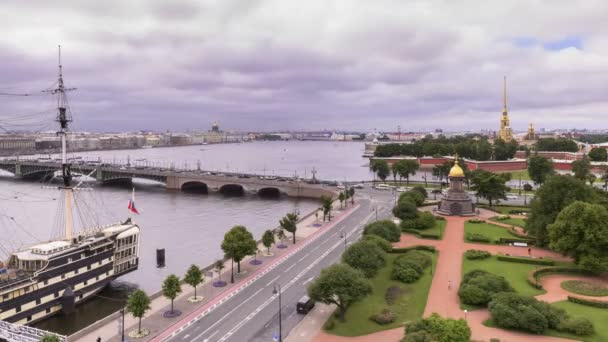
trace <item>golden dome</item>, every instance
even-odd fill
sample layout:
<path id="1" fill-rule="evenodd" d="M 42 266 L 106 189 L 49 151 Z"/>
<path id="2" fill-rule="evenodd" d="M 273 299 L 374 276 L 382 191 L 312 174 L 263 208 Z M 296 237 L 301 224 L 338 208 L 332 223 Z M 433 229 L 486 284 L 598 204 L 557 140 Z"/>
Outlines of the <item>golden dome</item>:
<path id="1" fill-rule="evenodd" d="M 449 177 L 464 177 L 464 173 L 463 169 L 459 166 L 458 161 L 456 158 L 454 166 L 451 169 L 449 173 Z"/>

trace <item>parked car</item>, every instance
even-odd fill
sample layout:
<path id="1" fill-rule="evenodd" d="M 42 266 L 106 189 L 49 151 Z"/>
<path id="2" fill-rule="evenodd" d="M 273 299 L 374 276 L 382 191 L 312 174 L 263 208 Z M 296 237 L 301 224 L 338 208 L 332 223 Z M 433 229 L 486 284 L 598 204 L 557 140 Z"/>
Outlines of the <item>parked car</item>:
<path id="1" fill-rule="evenodd" d="M 505 197 L 510 200 L 515 200 L 519 198 L 517 195 L 511 194 L 509 194 Z"/>
<path id="2" fill-rule="evenodd" d="M 315 307 L 315 303 L 312 299 L 305 295 L 298 301 L 296 307 L 297 313 L 304 314 L 306 314 Z"/>

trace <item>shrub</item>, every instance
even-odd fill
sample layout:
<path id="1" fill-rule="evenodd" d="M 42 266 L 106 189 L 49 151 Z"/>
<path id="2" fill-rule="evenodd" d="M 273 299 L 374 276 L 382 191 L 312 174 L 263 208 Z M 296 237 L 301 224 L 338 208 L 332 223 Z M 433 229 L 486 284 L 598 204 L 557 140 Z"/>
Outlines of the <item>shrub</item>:
<path id="1" fill-rule="evenodd" d="M 535 244 L 536 240 L 535 239 L 525 238 L 507 238 L 501 237 L 498 241 L 498 243 L 503 244 L 508 244 L 517 242 L 520 243 L 525 243 L 529 245 Z M 509 230 L 507 231 L 513 235 L 513 231 Z"/>
<path id="2" fill-rule="evenodd" d="M 435 220 L 441 221 L 445 221 L 446 220 L 445 217 L 441 216 L 435 216 Z"/>
<path id="3" fill-rule="evenodd" d="M 406 283 L 412 283 L 419 279 L 422 275 L 425 268 L 431 265 L 432 260 L 429 256 L 422 252 L 414 250 L 412 250 L 396 258 L 393 263 L 392 279 L 399 280 Z"/>
<path id="4" fill-rule="evenodd" d="M 465 257 L 470 260 L 477 260 L 489 258 L 492 255 L 489 252 L 480 250 L 467 250 L 465 253 Z"/>
<path id="5" fill-rule="evenodd" d="M 493 218 L 497 220 L 500 221 L 507 220 L 511 218 L 509 215 L 500 215 Z"/>
<path id="6" fill-rule="evenodd" d="M 568 296 L 568 301 L 579 304 L 593 307 L 602 308 L 608 309 L 608 302 L 606 301 L 597 300 L 581 298 L 576 296 Z"/>
<path id="7" fill-rule="evenodd" d="M 538 265 L 548 266 L 552 266 L 556 263 L 552 260 L 548 259 L 539 259 L 523 257 L 517 257 L 511 256 L 499 255 L 498 257 L 497 255 L 497 260 L 501 261 L 519 263 Z"/>
<path id="8" fill-rule="evenodd" d="M 471 242 L 475 242 L 490 243 L 492 242 L 491 238 L 481 234 L 467 233 L 466 235 L 466 239 Z"/>
<path id="9" fill-rule="evenodd" d="M 402 288 L 398 286 L 391 286 L 386 290 L 385 295 L 385 300 L 388 305 L 392 305 L 397 302 L 404 292 Z"/>
<path id="10" fill-rule="evenodd" d="M 529 210 L 515 209 L 516 210 L 512 209 L 508 211 L 509 214 L 524 215 L 529 213 Z"/>
<path id="11" fill-rule="evenodd" d="M 411 219 L 415 219 L 417 216 L 417 211 L 416 204 L 411 197 L 404 197 L 399 200 L 397 204 L 393 209 L 393 214 L 402 220 Z"/>
<path id="12" fill-rule="evenodd" d="M 424 232 L 416 229 L 402 229 L 402 232 L 406 233 L 410 233 L 415 235 L 421 238 L 426 239 L 434 239 L 438 240 L 442 237 L 439 234 L 427 233 Z"/>
<path id="13" fill-rule="evenodd" d="M 410 191 L 414 192 L 418 192 L 419 193 L 426 199 L 428 196 L 428 194 L 426 190 L 423 186 L 417 185 L 418 186 L 414 186 Z"/>
<path id="14" fill-rule="evenodd" d="M 417 219 L 416 217 L 417 225 L 416 229 L 426 229 L 434 227 L 435 223 L 435 218 L 432 213 L 428 212 L 419 212 Z"/>
<path id="15" fill-rule="evenodd" d="M 477 218 L 473 218 L 475 219 L 470 219 L 468 222 L 475 224 L 485 223 L 485 220 Z"/>
<path id="16" fill-rule="evenodd" d="M 332 330 L 335 326 L 334 318 L 332 317 L 331 317 L 325 322 L 324 327 L 324 329 L 327 330 Z"/>
<path id="17" fill-rule="evenodd" d="M 455 319 L 443 318 L 434 312 L 430 317 L 424 318 L 405 325 L 406 335 L 402 342 L 428 342 L 432 341 L 447 342 L 466 342 L 470 341 L 471 331 L 466 321 L 462 319 L 456 320 Z"/>
<path id="18" fill-rule="evenodd" d="M 392 323 L 395 319 L 395 314 L 390 310 L 386 308 L 379 313 L 371 316 L 370 319 L 378 324 L 383 325 Z"/>
<path id="19" fill-rule="evenodd" d="M 399 197 L 398 203 L 400 203 L 405 200 L 408 199 L 410 200 L 418 207 L 423 205 L 426 198 L 426 196 L 422 195 L 420 192 L 416 191 L 407 191 L 409 192 L 402 193 Z"/>
<path id="20" fill-rule="evenodd" d="M 386 252 L 390 252 L 392 250 L 392 246 L 390 242 L 383 238 L 379 236 L 375 235 L 364 235 L 362 239 L 363 241 L 367 241 L 371 242 L 375 244 L 379 247 Z"/>
<path id="21" fill-rule="evenodd" d="M 368 278 L 373 277 L 379 269 L 383 267 L 386 263 L 386 253 L 374 243 L 370 241 L 364 241 L 364 240 L 355 243 L 348 247 L 342 256 L 342 261 L 350 266 L 363 272 L 364 275 Z"/>
<path id="22" fill-rule="evenodd" d="M 572 318 L 563 321 L 559 323 L 557 330 L 564 332 L 572 333 L 579 336 L 590 335 L 594 333 L 594 328 L 592 323 L 588 319 L 584 318 Z"/>
<path id="23" fill-rule="evenodd" d="M 434 246 L 422 245 L 418 245 L 416 246 L 400 248 L 392 248 L 391 253 L 399 254 L 408 252 L 414 250 L 426 251 L 434 253 L 436 252 L 436 248 Z"/>
<path id="24" fill-rule="evenodd" d="M 488 303 L 495 294 L 503 292 L 513 292 L 513 289 L 504 277 L 496 275 L 480 270 L 474 270 L 465 274 L 459 288 L 458 294 L 461 302 L 465 304 L 474 305 L 484 305 Z"/>
<path id="25" fill-rule="evenodd" d="M 364 228 L 363 235 L 375 235 L 385 239 L 390 242 L 397 242 L 400 240 L 401 232 L 399 228 L 393 221 L 389 220 L 381 220 L 369 224 Z"/>

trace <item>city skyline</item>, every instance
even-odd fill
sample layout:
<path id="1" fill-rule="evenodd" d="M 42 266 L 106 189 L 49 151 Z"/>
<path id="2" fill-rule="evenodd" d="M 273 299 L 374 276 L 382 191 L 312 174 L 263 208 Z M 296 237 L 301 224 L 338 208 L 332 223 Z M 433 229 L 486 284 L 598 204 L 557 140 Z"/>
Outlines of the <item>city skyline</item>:
<path id="1" fill-rule="evenodd" d="M 471 6 L 432 0 L 409 5 L 394 1 L 366 3 L 312 1 L 295 5 L 277 1 L 247 2 L 226 0 L 220 4 L 181 1 L 180 5 L 155 2 L 93 4 L 65 1 L 58 5 L 41 1 L 24 3 L 9 1 L 0 6 L 1 11 L 12 14 L 0 25 L 5 32 L 14 32 L 0 39 L 0 54 L 2 58 L 0 92 L 28 92 L 34 95 L 50 86 L 56 77 L 56 45 L 62 44 L 66 85 L 79 88 L 71 96 L 72 111 L 77 119 L 76 129 L 87 131 L 114 131 L 207 129 L 213 120 L 236 131 L 322 130 L 329 127 L 347 131 L 395 131 L 398 124 L 404 131 L 431 131 L 438 127 L 448 131 L 498 129 L 502 103 L 502 78 L 506 74 L 509 86 L 508 109 L 514 131 L 525 131 L 531 121 L 539 128 L 604 128 L 599 121 L 608 107 L 603 97 L 608 67 L 602 22 L 608 6 L 598 1 L 575 6 L 565 2 L 515 2 L 507 4 L 475 4 L 479 11 L 470 11 Z M 53 104 L 47 96 L 2 97 L 3 107 L 0 119 L 38 114 L 26 123 L 42 131 L 44 119 L 54 118 Z"/>

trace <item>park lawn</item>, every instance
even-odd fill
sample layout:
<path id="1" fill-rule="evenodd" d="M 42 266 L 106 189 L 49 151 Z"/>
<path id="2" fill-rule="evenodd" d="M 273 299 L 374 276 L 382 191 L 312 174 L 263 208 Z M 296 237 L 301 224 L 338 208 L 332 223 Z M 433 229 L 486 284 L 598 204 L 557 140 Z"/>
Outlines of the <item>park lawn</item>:
<path id="1" fill-rule="evenodd" d="M 518 179 L 525 180 L 531 180 L 527 170 L 517 170 L 519 171 L 514 171 L 508 172 L 512 174 L 511 180 L 520 180 Z"/>
<path id="2" fill-rule="evenodd" d="M 593 324 L 595 331 L 594 335 L 586 336 L 578 336 L 573 334 L 561 332 L 551 329 L 547 330 L 544 335 L 570 339 L 575 340 L 589 342 L 603 342 L 608 341 L 608 319 L 608 310 L 606 309 L 587 306 L 566 301 L 562 301 L 560 302 L 552 303 L 551 305 L 565 310 L 572 318 L 581 317 L 589 319 Z M 486 326 L 501 329 L 496 325 L 492 319 L 488 319 L 482 323 Z M 530 336 L 538 336 L 533 334 L 530 333 Z"/>
<path id="3" fill-rule="evenodd" d="M 480 243 L 473 241 L 467 241 L 467 234 L 478 234 L 483 235 L 493 240 L 493 241 L 497 241 L 501 238 L 513 238 L 513 235 L 509 233 L 508 229 L 504 227 L 500 227 L 489 223 L 473 223 L 467 221 L 465 224 L 465 242 Z"/>
<path id="4" fill-rule="evenodd" d="M 530 211 L 530 207 L 528 206 L 517 206 L 499 205 L 495 205 L 491 207 L 485 204 L 480 204 L 479 207 L 494 211 L 495 212 L 505 215 L 509 215 L 511 210 L 519 210 Z"/>
<path id="5" fill-rule="evenodd" d="M 437 240 L 442 240 L 445 229 L 446 221 L 444 220 L 436 220 L 435 225 L 432 227 L 427 229 L 421 230 L 415 230 L 423 234 L 430 234 L 438 236 L 440 238 Z M 402 233 L 404 234 L 410 234 L 415 235 L 419 237 L 424 239 L 427 237 L 424 237 L 409 231 L 405 232 Z"/>
<path id="6" fill-rule="evenodd" d="M 413 284 L 407 284 L 391 279 L 391 275 L 393 260 L 401 254 L 388 254 L 386 266 L 380 270 L 376 276 L 371 279 L 373 290 L 372 294 L 353 304 L 347 309 L 344 323 L 332 315 L 326 323 L 326 328 L 330 320 L 334 321 L 334 328 L 325 331 L 329 333 L 341 336 L 358 336 L 403 326 L 405 322 L 413 321 L 422 317 L 426 303 L 432 280 L 431 268 L 427 268 L 424 275 Z M 380 312 L 385 308 L 389 308 L 397 316 L 392 324 L 380 325 L 368 319 L 373 315 Z M 392 286 L 400 286 L 405 292 L 397 302 L 389 306 L 385 300 L 386 290 Z M 433 259 L 433 269 L 436 264 L 436 254 L 429 253 Z"/>
<path id="7" fill-rule="evenodd" d="M 545 293 L 545 291 L 537 289 L 529 284 L 527 281 L 527 276 L 529 272 L 541 266 L 519 263 L 499 261 L 495 255 L 494 255 L 489 258 L 481 260 L 468 260 L 463 255 L 463 260 L 462 273 L 463 275 L 473 270 L 483 270 L 496 275 L 503 276 L 519 294 L 526 296 L 534 296 Z"/>
<path id="8" fill-rule="evenodd" d="M 522 218 L 512 218 L 500 220 L 495 217 L 493 217 L 489 219 L 491 220 L 500 223 L 508 224 L 511 225 L 519 227 L 525 227 L 526 219 Z"/>

